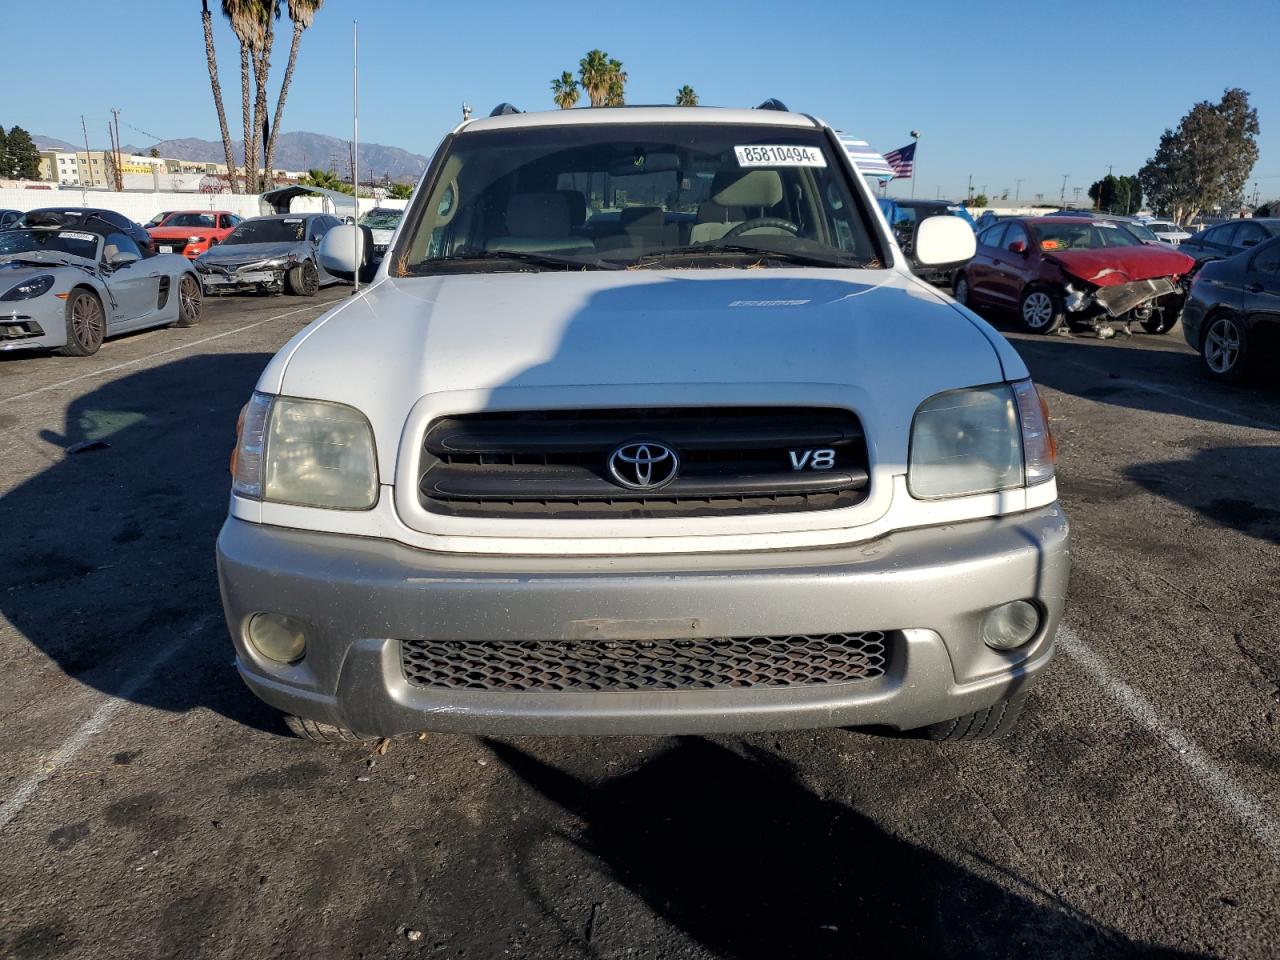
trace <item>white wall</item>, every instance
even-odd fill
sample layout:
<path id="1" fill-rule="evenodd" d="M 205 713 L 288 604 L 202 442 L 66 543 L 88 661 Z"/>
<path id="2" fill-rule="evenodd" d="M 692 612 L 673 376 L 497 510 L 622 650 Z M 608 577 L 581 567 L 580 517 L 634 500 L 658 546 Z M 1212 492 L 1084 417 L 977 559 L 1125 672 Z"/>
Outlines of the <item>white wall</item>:
<path id="1" fill-rule="evenodd" d="M 243 217 L 260 215 L 259 201 L 257 195 L 213 194 L 161 192 L 120 193 L 108 191 L 61 188 L 48 190 L 26 189 L 0 189 L 0 209 L 16 209 L 24 211 L 37 208 L 63 206 L 72 207 L 91 206 L 112 210 L 144 224 L 162 210 L 196 210 L 211 209 L 226 210 Z"/>

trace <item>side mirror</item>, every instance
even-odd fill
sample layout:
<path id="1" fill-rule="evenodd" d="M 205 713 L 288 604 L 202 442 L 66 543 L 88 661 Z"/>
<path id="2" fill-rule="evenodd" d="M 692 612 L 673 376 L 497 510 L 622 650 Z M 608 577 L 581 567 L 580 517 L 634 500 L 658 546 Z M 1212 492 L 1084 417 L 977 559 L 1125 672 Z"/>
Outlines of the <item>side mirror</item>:
<path id="1" fill-rule="evenodd" d="M 355 276 L 368 263 L 373 246 L 370 228 L 347 224 L 342 224 L 333 227 L 326 232 L 319 244 L 319 257 L 321 264 L 328 273 L 340 279 L 354 281 Z"/>
<path id="2" fill-rule="evenodd" d="M 917 228 L 913 252 L 914 258 L 920 265 L 933 267 L 963 264 L 976 254 L 976 237 L 969 225 L 962 218 L 950 216 L 934 216 L 921 221 Z"/>
<path id="3" fill-rule="evenodd" d="M 137 262 L 141 259 L 138 255 L 128 251 L 118 251 L 111 256 L 108 261 L 108 266 L 114 269 L 120 269 L 128 266 L 133 263 Z"/>
<path id="4" fill-rule="evenodd" d="M 1025 241 L 1021 240 L 1012 241 L 1007 249 L 1016 254 L 1025 255 L 1027 251 L 1027 246 Z"/>

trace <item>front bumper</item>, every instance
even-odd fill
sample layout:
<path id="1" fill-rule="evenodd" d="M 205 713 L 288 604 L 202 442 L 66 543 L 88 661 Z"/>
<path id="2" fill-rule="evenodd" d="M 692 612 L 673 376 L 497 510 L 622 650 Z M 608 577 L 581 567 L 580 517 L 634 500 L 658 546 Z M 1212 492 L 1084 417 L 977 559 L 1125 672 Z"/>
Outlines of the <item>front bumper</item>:
<path id="1" fill-rule="evenodd" d="M 33 349 L 48 349 L 62 346 L 66 340 L 65 321 L 51 315 L 64 310 L 62 301 L 55 299 L 56 308 L 41 309 L 40 300 L 25 301 L 23 311 L 12 310 L 6 313 L 0 313 L 0 352 Z M 49 299 L 53 299 L 52 294 L 48 294 Z"/>
<path id="2" fill-rule="evenodd" d="M 282 267 L 237 271 L 227 274 L 220 271 L 211 271 L 198 270 L 205 294 L 217 294 L 248 291 L 259 292 L 283 292 L 287 270 Z"/>
<path id="3" fill-rule="evenodd" d="M 982 709 L 1032 682 L 1049 660 L 1068 584 L 1069 538 L 1065 516 L 1055 505 L 1018 515 L 894 533 L 869 543 L 815 550 L 689 556 L 524 558 L 441 555 L 385 541 L 276 528 L 228 518 L 218 539 L 217 556 L 224 607 L 244 682 L 262 699 L 284 711 L 378 736 L 421 730 L 503 734 L 657 734 L 871 725 L 913 729 Z M 518 693 L 419 687 L 408 682 L 401 666 L 400 639 L 525 641 L 582 637 L 584 624 L 622 641 L 667 637 L 676 619 L 695 625 L 703 638 L 886 630 L 899 637 L 885 676 L 843 684 L 678 691 Z M 243 639 L 247 621 L 258 610 L 286 614 L 310 625 L 308 653 L 299 663 L 284 666 L 261 658 Z M 1045 614 L 1040 632 L 1029 644 L 1011 653 L 991 650 L 979 639 L 982 619 L 991 607 L 1015 599 L 1032 599 Z"/>

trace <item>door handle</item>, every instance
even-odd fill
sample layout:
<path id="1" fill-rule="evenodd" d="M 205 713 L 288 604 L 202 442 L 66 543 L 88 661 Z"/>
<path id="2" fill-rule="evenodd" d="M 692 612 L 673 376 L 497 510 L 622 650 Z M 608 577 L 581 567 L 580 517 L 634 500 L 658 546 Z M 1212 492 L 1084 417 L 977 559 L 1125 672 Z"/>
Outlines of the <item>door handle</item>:
<path id="1" fill-rule="evenodd" d="M 1254 282 L 1249 284 L 1245 288 L 1247 292 L 1256 294 L 1264 292 L 1265 288 L 1262 283 Z"/>

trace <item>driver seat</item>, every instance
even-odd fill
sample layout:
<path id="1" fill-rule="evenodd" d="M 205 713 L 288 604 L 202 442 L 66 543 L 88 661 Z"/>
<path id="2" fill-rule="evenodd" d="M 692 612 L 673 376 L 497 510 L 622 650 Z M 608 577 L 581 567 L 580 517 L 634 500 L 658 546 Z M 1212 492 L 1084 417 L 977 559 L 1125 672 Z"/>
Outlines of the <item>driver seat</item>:
<path id="1" fill-rule="evenodd" d="M 732 229 L 749 220 L 769 215 L 767 210 L 783 200 L 784 192 L 781 178 L 777 171 L 766 169 L 731 170 L 718 171 L 713 180 L 709 202 L 700 203 L 690 235 L 690 243 L 698 243 L 719 240 Z M 766 234 L 787 234 L 783 229 L 763 227 L 748 232 Z"/>

